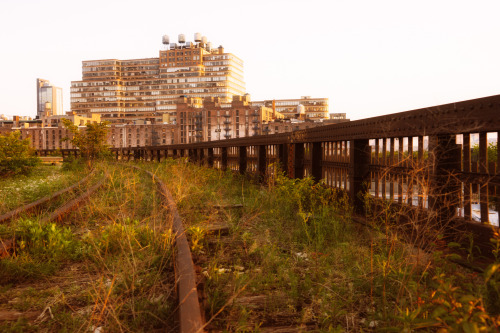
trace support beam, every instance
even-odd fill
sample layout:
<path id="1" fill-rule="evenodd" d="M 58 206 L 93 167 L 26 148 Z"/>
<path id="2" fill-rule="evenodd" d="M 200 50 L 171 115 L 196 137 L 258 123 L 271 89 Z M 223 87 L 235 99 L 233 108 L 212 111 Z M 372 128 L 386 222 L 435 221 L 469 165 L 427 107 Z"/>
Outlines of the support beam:
<path id="1" fill-rule="evenodd" d="M 355 211 L 361 214 L 364 210 L 364 200 L 363 196 L 367 190 L 366 184 L 369 180 L 369 168 L 371 153 L 371 149 L 368 139 L 363 139 L 359 140 L 355 140 L 351 141 L 350 152 L 350 168 L 349 172 L 351 181 L 349 195 Z"/>
<path id="2" fill-rule="evenodd" d="M 260 145 L 256 147 L 257 149 L 257 154 L 258 158 L 257 167 L 258 168 L 257 172 L 259 179 L 259 181 L 263 181 L 265 180 L 266 172 L 266 166 L 267 168 L 266 161 L 266 146 L 264 145 Z"/>
<path id="3" fill-rule="evenodd" d="M 241 174 L 245 174 L 247 169 L 247 147 L 245 146 L 240 146 L 239 148 L 238 146 L 239 152 L 239 157 L 238 155 L 239 161 L 239 173 Z"/>
<path id="4" fill-rule="evenodd" d="M 226 147 L 222 147 L 221 150 L 221 169 L 225 171 L 226 169 L 227 171 L 228 161 L 228 151 L 227 153 L 228 148 Z"/>
<path id="5" fill-rule="evenodd" d="M 293 154 L 294 162 L 293 164 L 294 168 L 293 178 L 300 178 L 300 179 L 304 177 L 304 144 L 302 143 L 294 143 L 293 145 L 294 155 Z"/>
<path id="6" fill-rule="evenodd" d="M 313 144 L 312 142 L 311 163 L 311 174 L 315 182 L 319 182 L 322 178 L 322 161 L 323 163 L 322 143 L 320 142 L 314 142 Z"/>
<path id="7" fill-rule="evenodd" d="M 438 223 L 442 226 L 448 226 L 451 220 L 455 217 L 459 201 L 461 189 L 457 176 L 461 166 L 461 153 L 460 148 L 456 143 L 456 135 L 444 134 L 435 136 L 429 137 L 429 157 L 433 167 L 431 178 L 429 184 L 429 209 L 435 212 Z"/>
<path id="8" fill-rule="evenodd" d="M 288 166 L 287 168 L 288 162 L 288 153 L 289 147 L 288 149 L 288 144 L 279 144 L 278 147 L 278 156 L 281 169 L 285 174 L 286 175 L 288 175 Z"/>

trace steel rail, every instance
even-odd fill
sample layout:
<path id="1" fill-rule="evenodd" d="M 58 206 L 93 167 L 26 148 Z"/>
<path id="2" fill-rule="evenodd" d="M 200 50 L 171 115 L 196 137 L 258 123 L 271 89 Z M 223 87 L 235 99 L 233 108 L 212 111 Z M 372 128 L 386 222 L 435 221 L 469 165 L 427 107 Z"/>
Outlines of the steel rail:
<path id="1" fill-rule="evenodd" d="M 54 211 L 48 216 L 42 219 L 42 223 L 58 220 L 57 221 L 61 220 L 77 208 L 84 202 L 88 200 L 92 194 L 104 184 L 105 178 L 102 178 L 98 183 L 94 185 L 78 197 L 68 202 Z"/>
<path id="2" fill-rule="evenodd" d="M 52 194 L 53 195 L 46 196 L 28 204 L 24 205 L 4 214 L 0 215 L 0 223 L 5 222 L 14 218 L 22 213 L 25 213 L 37 208 L 44 204 L 45 204 L 78 187 L 88 180 L 90 176 L 94 174 L 94 171 L 93 171 L 87 175 L 82 179 L 76 183 L 66 188 L 60 190 Z"/>
<path id="3" fill-rule="evenodd" d="M 190 333 L 203 332 L 204 327 L 196 284 L 196 274 L 190 248 L 187 239 L 184 227 L 173 198 L 166 186 L 159 178 L 149 171 L 133 165 L 131 167 L 144 172 L 151 176 L 153 180 L 156 184 L 172 217 L 173 222 L 172 227 L 175 234 L 176 252 L 175 263 L 175 267 L 177 279 L 179 306 L 180 333 Z"/>

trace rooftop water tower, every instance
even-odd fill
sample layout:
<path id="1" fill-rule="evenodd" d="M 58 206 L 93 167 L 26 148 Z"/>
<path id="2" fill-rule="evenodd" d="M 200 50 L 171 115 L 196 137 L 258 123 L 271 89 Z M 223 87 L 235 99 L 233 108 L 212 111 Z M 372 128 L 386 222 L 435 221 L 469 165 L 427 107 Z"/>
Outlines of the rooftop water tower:
<path id="1" fill-rule="evenodd" d="M 164 46 L 166 50 L 167 48 L 167 51 L 170 43 L 170 40 L 168 35 L 163 35 L 162 38 L 162 43 Z"/>

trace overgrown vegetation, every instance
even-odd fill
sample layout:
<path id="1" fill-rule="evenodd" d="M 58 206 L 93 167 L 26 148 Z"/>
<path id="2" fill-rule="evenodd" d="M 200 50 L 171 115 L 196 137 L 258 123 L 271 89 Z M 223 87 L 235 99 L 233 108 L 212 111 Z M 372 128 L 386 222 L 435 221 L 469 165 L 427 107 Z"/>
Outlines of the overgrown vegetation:
<path id="1" fill-rule="evenodd" d="M 173 274 L 172 257 L 173 238 L 159 197 L 149 176 L 123 167 L 105 164 L 96 166 L 99 173 L 106 169 L 107 185 L 90 199 L 89 203 L 65 219 L 63 223 L 43 222 L 38 216 L 21 219 L 0 227 L 0 238 L 4 240 L 15 240 L 15 245 L 0 262 L 0 332 L 30 331 L 111 332 L 148 332 L 159 328 L 175 331 L 175 304 L 173 296 L 175 278 Z"/>
<path id="2" fill-rule="evenodd" d="M 184 221 L 189 226 L 192 248 L 204 276 L 205 308 L 210 327 L 221 330 L 246 332 L 290 326 L 321 331 L 341 332 L 349 331 L 431 331 L 496 332 L 500 325 L 498 294 L 499 263 L 492 264 L 483 275 L 468 270 L 448 260 L 455 255 L 446 249 L 457 245 L 438 240 L 428 253 L 400 241 L 398 233 L 392 231 L 391 226 L 374 224 L 375 231 L 352 222 L 346 199 L 342 193 L 315 183 L 310 179 L 296 180 L 289 179 L 278 173 L 272 182 L 265 186 L 254 185 L 244 178 L 229 172 L 203 169 L 184 162 L 174 162 L 169 160 L 157 168 L 156 173 L 167 182 L 178 202 Z M 210 234 L 211 227 L 222 224 L 229 225 L 229 235 Z M 500 238 L 497 232 L 493 241 L 498 245 Z M 236 204 L 242 204 L 244 208 L 234 208 Z"/>
<path id="3" fill-rule="evenodd" d="M 160 163 L 143 163 L 166 182 L 177 201 L 203 281 L 200 285 L 205 296 L 203 304 L 209 328 L 221 331 L 254 332 L 292 327 L 301 330 L 340 332 L 349 331 L 393 331 L 496 332 L 500 325 L 500 236 L 497 230 L 492 240 L 496 261 L 482 274 L 470 271 L 450 261 L 457 255 L 447 250 L 460 245 L 445 242 L 443 236 L 434 234 L 427 253 L 401 241 L 401 233 L 383 218 L 390 210 L 376 212 L 371 229 L 353 222 L 345 193 L 305 179 L 289 179 L 277 171 L 266 185 L 258 185 L 238 174 L 194 166 L 183 159 L 170 160 Z M 38 218 L 28 217 L 0 227 L 1 239 L 15 239 L 15 247 L 0 262 L 0 313 L 23 313 L 23 319 L 0 322 L 0 331 L 127 331 L 176 330 L 173 262 L 173 236 L 151 179 L 146 175 L 116 165 L 104 164 L 100 170 L 107 170 L 107 185 L 87 205 L 60 224 L 42 223 Z"/>
<path id="4" fill-rule="evenodd" d="M 35 166 L 39 164 L 39 159 L 34 154 L 34 149 L 30 148 L 30 139 L 21 139 L 21 133 L 18 131 L 13 131 L 0 136 L 0 177 L 4 177 L 17 174 L 28 174 Z"/>
<path id="5" fill-rule="evenodd" d="M 58 166 L 39 165 L 32 169 L 29 175 L 20 174 L 5 178 L 0 178 L 0 214 L 5 213 L 19 206 L 24 205 L 51 194 L 58 190 L 69 186 L 82 178 L 84 174 L 83 169 L 77 170 L 65 170 Z"/>

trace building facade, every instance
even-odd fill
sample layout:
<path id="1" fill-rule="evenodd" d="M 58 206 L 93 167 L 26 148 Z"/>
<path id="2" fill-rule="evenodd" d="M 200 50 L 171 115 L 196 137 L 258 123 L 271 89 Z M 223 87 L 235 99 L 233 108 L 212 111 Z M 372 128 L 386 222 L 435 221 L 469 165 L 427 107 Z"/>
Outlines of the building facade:
<path id="1" fill-rule="evenodd" d="M 73 124 L 83 129 L 89 123 L 97 123 L 101 121 L 99 114 L 79 115 L 71 113 L 64 116 L 50 116 L 35 120 L 24 121 L 17 117 L 10 121 L 0 121 L 0 135 L 14 131 L 19 131 L 22 139 L 28 138 L 32 147 L 37 150 L 73 149 L 71 142 L 64 139 L 72 136 L 60 119 L 65 118 L 71 120 Z M 107 137 L 107 144 L 111 147 L 118 148 L 135 147 L 154 146 L 178 143 L 177 126 L 163 123 L 153 124 L 147 121 L 137 121 L 130 124 L 110 124 Z"/>
<path id="2" fill-rule="evenodd" d="M 243 96 L 237 95 L 233 96 L 231 103 L 224 103 L 217 97 L 207 97 L 203 100 L 195 98 L 182 97 L 177 100 L 178 124 L 178 143 L 188 143 L 204 141 L 210 141 L 234 138 L 247 137 L 264 134 L 266 124 L 275 120 L 285 118 L 280 113 L 274 112 L 272 108 L 268 108 L 263 106 L 252 106 L 250 100 L 250 96 L 247 94 Z"/>
<path id="3" fill-rule="evenodd" d="M 63 115 L 63 95 L 62 88 L 56 87 L 50 84 L 50 81 L 44 79 L 36 78 L 37 100 L 37 113 L 36 117 L 41 118 L 42 116 L 59 115 Z"/>
<path id="4" fill-rule="evenodd" d="M 304 112 L 306 119 L 317 121 L 321 121 L 325 119 L 329 119 L 329 102 L 328 98 L 312 98 L 309 96 L 303 96 L 299 99 L 282 99 L 258 101 L 251 102 L 253 106 L 261 106 L 272 107 L 278 112 L 284 115 L 285 119 L 291 119 L 296 118 L 297 113 Z"/>
<path id="5" fill-rule="evenodd" d="M 177 99 L 181 96 L 196 98 L 216 97 L 223 103 L 230 103 L 233 95 L 245 95 L 245 87 L 243 72 L 243 61 L 231 53 L 225 52 L 223 47 L 213 48 L 206 38 L 201 38 L 199 34 L 195 34 L 195 42 L 185 42 L 183 35 L 179 35 L 179 43 L 169 43 L 169 37 L 163 36 L 165 50 L 160 50 L 157 58 L 122 60 L 113 59 L 82 61 L 82 80 L 71 82 L 71 110 L 78 113 L 99 113 L 103 119 L 115 123 L 126 123 L 132 120 L 140 119 L 160 122 L 167 114 L 171 122 L 177 121 Z"/>

